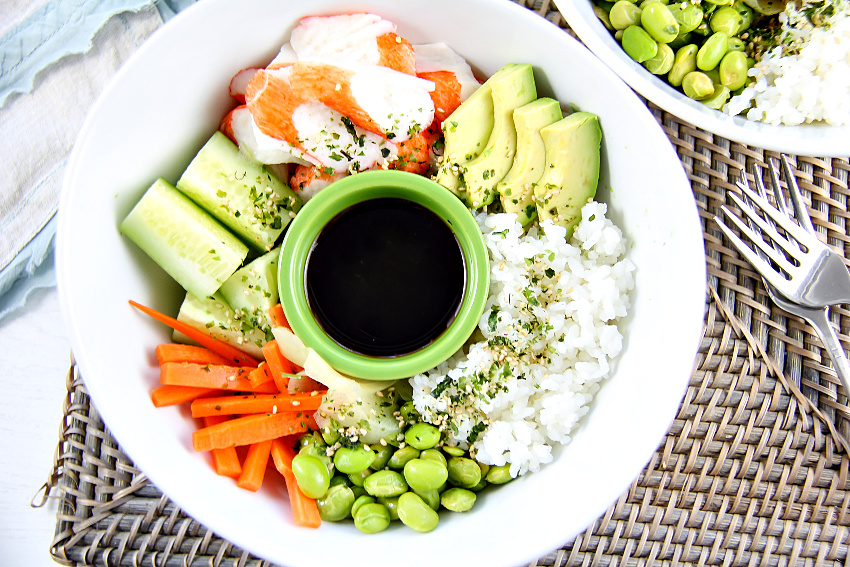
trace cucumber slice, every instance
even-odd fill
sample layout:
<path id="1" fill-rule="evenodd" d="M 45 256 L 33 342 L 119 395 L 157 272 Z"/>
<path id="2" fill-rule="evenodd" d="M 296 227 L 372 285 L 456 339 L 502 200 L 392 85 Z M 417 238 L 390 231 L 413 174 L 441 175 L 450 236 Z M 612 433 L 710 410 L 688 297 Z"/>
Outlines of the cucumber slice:
<path id="1" fill-rule="evenodd" d="M 219 291 L 234 312 L 236 317 L 242 321 L 249 321 L 251 325 L 265 334 L 271 332 L 271 322 L 269 316 L 269 309 L 279 302 L 277 279 L 277 266 L 281 248 L 275 248 L 236 271 L 222 286 Z"/>
<path id="2" fill-rule="evenodd" d="M 210 296 L 199 298 L 188 292 L 178 312 L 177 320 L 185 323 L 233 346 L 258 359 L 263 359 L 262 346 L 265 342 L 274 338 L 270 331 L 268 336 L 262 331 L 256 328 L 239 317 L 229 305 L 221 293 L 216 293 Z M 172 338 L 176 342 L 191 344 L 195 342 L 182 333 L 175 331 Z"/>
<path id="3" fill-rule="evenodd" d="M 273 175 L 261 164 L 245 155 L 222 133 L 217 131 L 203 147 L 189 165 L 177 183 L 177 188 L 242 238 L 249 246 L 262 253 L 272 249 L 286 226 L 302 204 L 301 199 L 286 185 Z"/>
<path id="4" fill-rule="evenodd" d="M 237 270 L 247 256 L 248 248 L 224 227 L 184 195 L 163 179 L 157 179 L 119 226 L 119 230 L 137 245 L 186 290 L 200 297 L 211 295 Z"/>

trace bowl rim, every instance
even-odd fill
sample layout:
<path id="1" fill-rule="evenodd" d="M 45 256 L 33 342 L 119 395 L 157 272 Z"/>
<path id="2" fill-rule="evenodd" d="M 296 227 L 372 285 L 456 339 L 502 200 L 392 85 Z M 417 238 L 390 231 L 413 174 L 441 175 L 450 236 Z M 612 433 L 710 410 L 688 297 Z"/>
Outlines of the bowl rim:
<path id="1" fill-rule="evenodd" d="M 278 265 L 278 287 L 284 312 L 295 334 L 337 371 L 354 377 L 375 380 L 393 380 L 413 376 L 435 367 L 455 354 L 472 334 L 478 324 L 489 295 L 489 256 L 485 242 L 475 217 L 452 192 L 427 177 L 397 170 L 375 170 L 357 173 L 334 182 L 307 201 L 288 227 L 282 243 Z M 429 344 L 410 353 L 393 357 L 375 357 L 354 352 L 340 345 L 327 335 L 316 320 L 308 304 L 305 279 L 306 266 L 316 239 L 327 224 L 344 211 L 357 204 L 385 197 L 406 199 L 427 208 L 449 225 L 461 248 L 465 270 L 464 292 L 456 314 L 448 328 Z"/>

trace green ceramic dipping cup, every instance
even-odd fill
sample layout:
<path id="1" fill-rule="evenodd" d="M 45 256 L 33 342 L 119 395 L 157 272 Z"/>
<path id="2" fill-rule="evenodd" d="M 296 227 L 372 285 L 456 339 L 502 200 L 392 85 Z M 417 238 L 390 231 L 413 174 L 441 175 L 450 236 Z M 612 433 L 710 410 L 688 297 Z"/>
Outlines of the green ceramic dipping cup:
<path id="1" fill-rule="evenodd" d="M 284 312 L 294 333 L 336 370 L 352 377 L 375 380 L 393 380 L 409 377 L 433 368 L 457 352 L 474 331 L 482 315 L 489 289 L 489 257 L 483 237 L 473 215 L 452 192 L 427 178 L 406 172 L 381 170 L 359 173 L 335 182 L 311 198 L 299 212 L 288 228 L 283 242 L 278 270 L 279 291 Z M 414 351 L 393 356 L 372 356 L 353 351 L 338 343 L 325 332 L 310 307 L 306 276 L 308 262 L 317 239 L 327 224 L 351 207 L 371 200 L 384 198 L 408 200 L 431 211 L 444 221 L 452 231 L 461 249 L 465 271 L 462 297 L 456 314 L 445 330 L 429 343 Z"/>

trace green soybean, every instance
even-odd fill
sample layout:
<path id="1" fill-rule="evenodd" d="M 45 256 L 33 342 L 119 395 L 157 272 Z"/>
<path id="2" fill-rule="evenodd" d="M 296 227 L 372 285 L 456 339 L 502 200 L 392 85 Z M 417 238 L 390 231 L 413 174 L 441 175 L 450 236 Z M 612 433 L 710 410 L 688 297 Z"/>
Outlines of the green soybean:
<path id="1" fill-rule="evenodd" d="M 330 480 L 330 487 L 341 484 L 347 486 L 351 487 L 352 485 L 351 481 L 347 475 L 338 474 L 340 475 L 333 475 Z"/>
<path id="2" fill-rule="evenodd" d="M 379 497 L 378 502 L 382 504 L 386 507 L 389 512 L 391 521 L 398 520 L 398 497 Z"/>
<path id="3" fill-rule="evenodd" d="M 330 484 L 330 475 L 326 466 L 318 457 L 307 454 L 300 453 L 293 457 L 292 464 L 292 470 L 299 487 L 306 496 L 315 499 L 322 497 L 328 491 Z"/>
<path id="4" fill-rule="evenodd" d="M 735 0 L 732 6 L 739 14 L 743 21 L 740 28 L 738 30 L 738 34 L 748 29 L 751 25 L 755 17 L 754 10 L 744 2 L 741 0 Z"/>
<path id="5" fill-rule="evenodd" d="M 412 401 L 408 401 L 403 404 L 399 410 L 401 418 L 407 423 L 414 423 L 419 420 L 420 416 L 414 405 Z"/>
<path id="6" fill-rule="evenodd" d="M 597 17 L 609 31 L 614 31 L 614 29 L 610 22 L 609 16 L 607 11 L 601 7 L 594 5 L 592 8 L 594 13 Z"/>
<path id="7" fill-rule="evenodd" d="M 468 491 L 469 490 L 473 492 L 479 492 L 486 488 L 487 484 L 486 480 L 482 478 L 477 484 L 471 487 L 468 487 Z"/>
<path id="8" fill-rule="evenodd" d="M 340 521 L 346 518 L 350 515 L 352 507 L 355 501 L 355 495 L 351 488 L 344 485 L 335 485 L 328 490 L 326 494 L 316 500 L 316 504 L 321 518 L 327 521 Z"/>
<path id="9" fill-rule="evenodd" d="M 697 68 L 703 71 L 707 71 L 717 67 L 728 49 L 728 45 L 729 35 L 721 31 L 712 34 L 699 49 L 697 53 L 696 61 Z"/>
<path id="10" fill-rule="evenodd" d="M 466 451 L 456 446 L 446 445 L 441 448 L 444 452 L 451 456 L 462 456 L 466 454 Z"/>
<path id="11" fill-rule="evenodd" d="M 714 93 L 710 96 L 699 101 L 710 109 L 721 110 L 723 106 L 730 97 L 730 90 L 728 87 L 721 85 L 714 85 L 715 89 Z"/>
<path id="12" fill-rule="evenodd" d="M 738 37 L 730 37 L 728 44 L 728 52 L 735 51 L 745 51 L 746 47 L 746 43 Z"/>
<path id="13" fill-rule="evenodd" d="M 400 495 L 408 490 L 408 485 L 404 476 L 396 471 L 390 470 L 381 470 L 373 473 L 365 479 L 363 487 L 368 494 L 377 497 L 392 497 Z"/>
<path id="14" fill-rule="evenodd" d="M 741 31 L 744 21 L 740 13 L 731 6 L 724 6 L 714 11 L 711 16 L 709 22 L 710 27 L 713 32 L 723 32 L 730 36 L 734 36 Z"/>
<path id="15" fill-rule="evenodd" d="M 419 532 L 429 532 L 437 527 L 439 520 L 439 515 L 415 493 L 411 492 L 407 492 L 399 497 L 397 510 L 399 518 L 405 525 Z"/>
<path id="16" fill-rule="evenodd" d="M 355 526 L 362 532 L 371 534 L 380 532 L 386 529 L 389 525 L 391 520 L 389 511 L 382 504 L 373 502 L 362 505 L 353 516 Z"/>
<path id="17" fill-rule="evenodd" d="M 679 32 L 679 25 L 676 19 L 670 10 L 665 4 L 656 1 L 648 4 L 642 9 L 641 16 L 641 24 L 644 28 L 654 40 L 660 43 L 667 43 L 676 38 Z"/>
<path id="18" fill-rule="evenodd" d="M 449 474 L 446 466 L 439 462 L 434 460 L 416 458 L 411 460 L 406 463 L 403 470 L 404 478 L 411 488 L 418 491 L 425 491 L 438 489 L 447 481 Z"/>
<path id="19" fill-rule="evenodd" d="M 732 0 L 704 0 L 709 3 L 720 6 L 729 5 L 732 3 Z"/>
<path id="20" fill-rule="evenodd" d="M 370 467 L 374 470 L 379 470 L 384 469 L 387 465 L 395 449 L 393 447 L 377 443 L 370 446 L 375 455 L 375 457 Z"/>
<path id="21" fill-rule="evenodd" d="M 489 465 L 476 461 L 476 463 L 479 467 L 481 471 L 481 476 L 482 480 L 485 478 L 489 471 L 490 467 Z"/>
<path id="22" fill-rule="evenodd" d="M 438 449 L 431 449 L 423 450 L 420 455 L 420 459 L 426 459 L 438 461 L 444 466 L 448 465 L 447 464 L 447 460 L 443 452 Z"/>
<path id="23" fill-rule="evenodd" d="M 405 442 L 416 449 L 423 450 L 433 448 L 440 440 L 441 434 L 438 428 L 428 423 L 420 422 L 409 427 L 405 433 Z"/>
<path id="24" fill-rule="evenodd" d="M 328 445 L 332 445 L 338 441 L 340 437 L 339 428 L 339 423 L 335 419 L 331 418 L 328 424 L 321 428 L 321 435 L 324 442 Z"/>
<path id="25" fill-rule="evenodd" d="M 622 43 L 623 48 L 629 56 L 637 62 L 641 63 L 653 57 L 657 54 L 657 42 L 642 28 L 636 25 L 632 25 L 623 30 Z"/>
<path id="26" fill-rule="evenodd" d="M 481 470 L 477 463 L 473 460 L 465 457 L 454 457 L 448 460 L 447 469 L 448 467 L 448 480 L 452 485 L 468 488 L 473 487 L 480 483 L 482 477 Z"/>
<path id="27" fill-rule="evenodd" d="M 348 474 L 348 477 L 352 485 L 359 487 L 363 487 L 366 478 L 374 472 L 368 468 L 360 472 Z"/>
<path id="28" fill-rule="evenodd" d="M 496 466 L 491 466 L 485 478 L 487 482 L 498 485 L 507 483 L 514 478 L 510 474 L 510 467 L 509 463 L 504 465 Z"/>
<path id="29" fill-rule="evenodd" d="M 696 69 L 696 55 L 699 47 L 693 43 L 683 47 L 678 50 L 674 59 L 674 63 L 669 72 L 667 77 L 668 81 L 672 86 L 677 87 L 681 85 L 684 76 Z"/>
<path id="30" fill-rule="evenodd" d="M 473 506 L 477 497 L 475 493 L 469 490 L 457 487 L 453 487 L 443 492 L 440 498 L 441 505 L 447 509 L 456 512 L 465 512 L 470 510 Z"/>
<path id="31" fill-rule="evenodd" d="M 408 445 L 395 451 L 392 455 L 387 464 L 390 468 L 397 469 L 403 469 L 406 463 L 411 460 L 419 457 L 420 451 Z"/>
<path id="32" fill-rule="evenodd" d="M 353 503 L 351 507 L 350 513 L 352 517 L 355 517 L 358 509 L 365 504 L 372 503 L 376 502 L 375 498 L 368 495 L 363 495 L 356 498 Z"/>
<path id="33" fill-rule="evenodd" d="M 658 51 L 655 56 L 645 61 L 643 64 L 650 73 L 657 75 L 663 75 L 668 73 L 672 68 L 674 63 L 675 55 L 671 47 L 667 44 L 663 43 L 658 43 Z"/>
<path id="34" fill-rule="evenodd" d="M 367 446 L 360 445 L 355 448 L 341 447 L 334 452 L 334 464 L 337 470 L 346 474 L 352 474 L 361 472 L 370 467 L 375 459 L 375 453 Z"/>
<path id="35" fill-rule="evenodd" d="M 419 490 L 414 491 L 425 503 L 435 511 L 439 511 L 441 500 L 440 491 L 435 489 L 434 490 L 418 491 Z"/>
<path id="36" fill-rule="evenodd" d="M 726 54 L 719 65 L 719 76 L 721 84 L 731 90 L 736 90 L 742 87 L 747 83 L 748 77 L 747 73 L 749 69 L 747 63 L 747 58 L 745 53 L 740 51 L 733 51 Z"/>
<path id="37" fill-rule="evenodd" d="M 699 5 L 692 4 L 688 2 L 674 4 L 668 8 L 679 25 L 679 36 L 692 32 L 698 28 L 703 21 L 704 17 L 704 13 L 702 9 Z"/>
<path id="38" fill-rule="evenodd" d="M 662 4 L 667 5 L 669 4 L 669 0 L 642 0 L 639 5 L 642 10 L 645 6 L 646 6 L 652 3 L 656 3 L 657 2 Z"/>
<path id="39" fill-rule="evenodd" d="M 641 13 L 641 9 L 633 3 L 626 0 L 619 0 L 613 6 L 609 14 L 609 21 L 612 27 L 616 30 L 623 30 L 632 25 L 636 25 L 640 23 Z"/>
<path id="40" fill-rule="evenodd" d="M 714 84 L 707 74 L 698 71 L 694 71 L 685 76 L 682 83 L 682 87 L 686 95 L 695 100 L 700 100 L 711 96 L 715 92 Z"/>

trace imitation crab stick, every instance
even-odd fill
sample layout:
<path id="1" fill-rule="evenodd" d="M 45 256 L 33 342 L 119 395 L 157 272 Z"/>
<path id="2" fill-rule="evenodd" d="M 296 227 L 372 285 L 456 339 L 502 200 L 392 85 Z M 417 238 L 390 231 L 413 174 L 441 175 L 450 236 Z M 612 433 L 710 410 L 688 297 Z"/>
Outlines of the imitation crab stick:
<path id="1" fill-rule="evenodd" d="M 335 181 L 347 176 L 348 172 L 337 172 L 332 169 L 318 166 L 297 165 L 290 179 L 289 184 L 291 189 L 305 201 L 309 200 L 317 193 Z"/>
<path id="2" fill-rule="evenodd" d="M 189 325 L 129 299 L 130 304 L 156 320 L 182 333 L 203 346 L 225 358 L 229 363 L 241 366 L 256 367 L 260 363 L 256 359 L 236 348 L 212 337 L 201 331 Z"/>
<path id="3" fill-rule="evenodd" d="M 211 455 L 214 469 L 218 475 L 234 478 L 238 478 L 242 472 L 242 468 L 238 456 L 234 447 L 227 447 L 211 450 Z M 214 426 L 225 422 L 228 418 L 224 416 L 208 416 L 203 419 L 204 427 Z"/>
<path id="4" fill-rule="evenodd" d="M 277 388 L 273 381 L 254 386 L 246 377 L 251 371 L 247 368 L 222 365 L 170 362 L 160 365 L 160 383 L 166 385 L 189 386 L 199 388 L 211 388 L 221 390 L 240 391 L 258 393 L 277 393 Z"/>
<path id="5" fill-rule="evenodd" d="M 248 452 L 243 465 L 241 473 L 237 480 L 237 486 L 244 489 L 255 492 L 259 490 L 262 485 L 269 459 L 272 444 L 272 440 L 268 440 L 250 445 Z"/>
<path id="6" fill-rule="evenodd" d="M 215 389 L 173 385 L 162 385 L 151 391 L 151 399 L 154 407 L 162 407 L 182 404 L 190 402 L 204 396 L 219 391 Z"/>
<path id="7" fill-rule="evenodd" d="M 260 414 L 287 412 L 314 412 L 319 408 L 324 392 L 320 391 L 292 394 L 248 394 L 244 395 L 208 397 L 194 400 L 191 405 L 192 416 L 196 418 L 215 415 Z"/>
<path id="8" fill-rule="evenodd" d="M 434 116 L 434 121 L 438 127 L 462 102 L 461 95 L 461 86 L 455 74 L 449 71 L 443 70 L 419 73 L 416 75 L 434 83 L 435 87 L 430 95 L 435 107 Z"/>
<path id="9" fill-rule="evenodd" d="M 291 328 L 287 320 L 281 302 L 272 306 L 269 310 L 269 318 L 272 325 L 284 327 L 288 329 L 292 329 Z"/>
<path id="10" fill-rule="evenodd" d="M 155 353 L 159 364 L 170 362 L 184 362 L 218 364 L 225 365 L 230 364 L 228 360 L 220 355 L 204 347 L 175 343 L 163 343 L 156 346 Z"/>
<path id="11" fill-rule="evenodd" d="M 316 501 L 306 496 L 299 488 L 292 469 L 292 460 L 295 454 L 294 449 L 282 439 L 276 439 L 272 442 L 271 455 L 274 465 L 285 479 L 294 521 L 298 525 L 306 527 L 317 528 L 322 524 Z"/>
<path id="12" fill-rule="evenodd" d="M 274 414 L 248 415 L 225 421 L 193 432 L 193 446 L 196 451 L 209 451 L 213 449 L 252 444 L 281 437 L 305 432 L 310 427 L 304 412 L 282 412 Z"/>
<path id="13" fill-rule="evenodd" d="M 398 144 L 399 149 L 397 158 L 389 164 L 389 168 L 414 173 L 420 175 L 426 174 L 429 170 L 431 166 L 430 156 L 433 145 L 439 136 L 435 128 L 432 126 L 421 132 L 404 142 Z"/>

